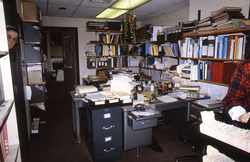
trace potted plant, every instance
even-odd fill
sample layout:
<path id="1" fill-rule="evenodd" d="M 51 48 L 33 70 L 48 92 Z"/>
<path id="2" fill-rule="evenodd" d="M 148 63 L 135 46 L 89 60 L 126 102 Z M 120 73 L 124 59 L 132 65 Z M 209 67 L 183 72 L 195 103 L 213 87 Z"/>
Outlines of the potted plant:
<path id="1" fill-rule="evenodd" d="M 136 16 L 130 13 L 126 13 L 124 19 L 124 42 L 126 47 L 127 47 L 127 43 L 130 43 L 135 44 L 134 43 L 136 32 Z M 132 52 L 134 55 L 134 45 L 133 46 L 133 52 Z"/>

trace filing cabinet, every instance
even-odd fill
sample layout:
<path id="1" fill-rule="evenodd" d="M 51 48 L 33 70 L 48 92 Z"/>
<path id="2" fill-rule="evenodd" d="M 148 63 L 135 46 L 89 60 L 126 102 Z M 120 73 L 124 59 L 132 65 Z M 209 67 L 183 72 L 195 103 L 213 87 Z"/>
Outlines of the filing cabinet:
<path id="1" fill-rule="evenodd" d="M 86 118 L 87 126 L 85 130 L 86 133 L 87 131 L 86 138 L 86 144 L 94 162 L 99 162 L 108 161 L 110 162 L 120 160 L 122 159 L 122 122 L 121 107 L 118 105 L 111 105 L 113 104 L 102 106 L 91 106 L 89 103 L 86 108 Z"/>

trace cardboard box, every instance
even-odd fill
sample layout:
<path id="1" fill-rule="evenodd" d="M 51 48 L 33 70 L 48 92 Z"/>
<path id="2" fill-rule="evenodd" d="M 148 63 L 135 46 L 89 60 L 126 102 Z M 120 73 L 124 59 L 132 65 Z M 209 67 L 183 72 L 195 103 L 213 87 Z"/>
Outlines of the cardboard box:
<path id="1" fill-rule="evenodd" d="M 106 77 L 106 71 L 104 70 L 96 70 L 96 75 L 98 75 L 100 79 L 103 78 L 105 79 Z"/>
<path id="2" fill-rule="evenodd" d="M 22 1 L 21 4 L 21 8 L 22 20 L 25 22 L 39 22 L 38 9 L 37 4 L 35 3 L 30 2 L 26 2 Z"/>

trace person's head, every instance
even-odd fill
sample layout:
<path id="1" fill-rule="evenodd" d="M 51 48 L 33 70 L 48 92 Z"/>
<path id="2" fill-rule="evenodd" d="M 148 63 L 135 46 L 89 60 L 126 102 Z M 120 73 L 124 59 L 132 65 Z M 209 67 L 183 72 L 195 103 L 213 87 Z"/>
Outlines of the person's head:
<path id="1" fill-rule="evenodd" d="M 19 35 L 18 37 L 18 32 L 15 28 L 15 27 L 8 25 L 7 26 L 7 32 L 8 44 L 8 48 L 11 49 L 18 43 Z"/>

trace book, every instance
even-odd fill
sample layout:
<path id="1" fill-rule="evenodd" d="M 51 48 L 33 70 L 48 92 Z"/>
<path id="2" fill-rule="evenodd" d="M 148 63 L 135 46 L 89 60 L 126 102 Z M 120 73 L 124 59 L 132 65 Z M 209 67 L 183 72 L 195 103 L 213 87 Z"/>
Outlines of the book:
<path id="1" fill-rule="evenodd" d="M 214 77 L 218 78 L 216 80 L 217 83 L 223 83 L 224 68 L 224 63 L 222 62 L 217 62 L 216 69 L 216 76 Z"/>
<path id="2" fill-rule="evenodd" d="M 212 82 L 217 82 L 217 68 L 218 70 L 217 63 L 219 62 L 213 62 L 212 65 Z"/>
<path id="3" fill-rule="evenodd" d="M 155 56 L 159 56 L 158 45 L 154 44 L 153 47 L 153 55 Z"/>
<path id="4" fill-rule="evenodd" d="M 199 91 L 200 90 L 200 86 L 192 85 L 182 85 L 178 88 L 181 90 L 185 90 L 194 91 Z"/>
<path id="5" fill-rule="evenodd" d="M 230 62 L 225 62 L 224 65 L 223 81 L 224 84 L 230 84 L 231 78 L 233 74 L 236 67 L 236 63 Z"/>
<path id="6" fill-rule="evenodd" d="M 229 40 L 229 36 L 224 36 L 223 44 L 224 42 L 223 49 L 223 58 L 226 59 L 228 58 L 228 52 Z"/>
<path id="7" fill-rule="evenodd" d="M 212 73 L 213 65 L 213 61 L 208 61 L 207 64 L 207 81 L 212 81 Z"/>
<path id="8" fill-rule="evenodd" d="M 215 41 L 215 37 L 213 36 L 208 36 L 208 44 L 207 57 L 214 57 L 214 53 Z"/>
<path id="9" fill-rule="evenodd" d="M 5 122 L 3 126 L 3 129 L 4 141 L 6 154 L 7 157 L 9 154 L 9 147 L 8 136 L 7 127 L 7 123 Z"/>
<path id="10" fill-rule="evenodd" d="M 229 59 L 233 59 L 234 55 L 234 49 L 235 35 L 229 35 L 228 51 L 228 57 Z"/>
<path id="11" fill-rule="evenodd" d="M 219 41 L 218 39 L 219 46 L 217 47 L 219 47 L 218 52 L 218 58 L 223 58 L 223 48 L 224 42 L 223 44 L 224 38 L 224 36 L 220 36 L 218 37 Z"/>
<path id="12" fill-rule="evenodd" d="M 208 37 L 206 36 L 205 35 L 202 39 L 202 57 L 207 57 L 208 53 Z"/>

